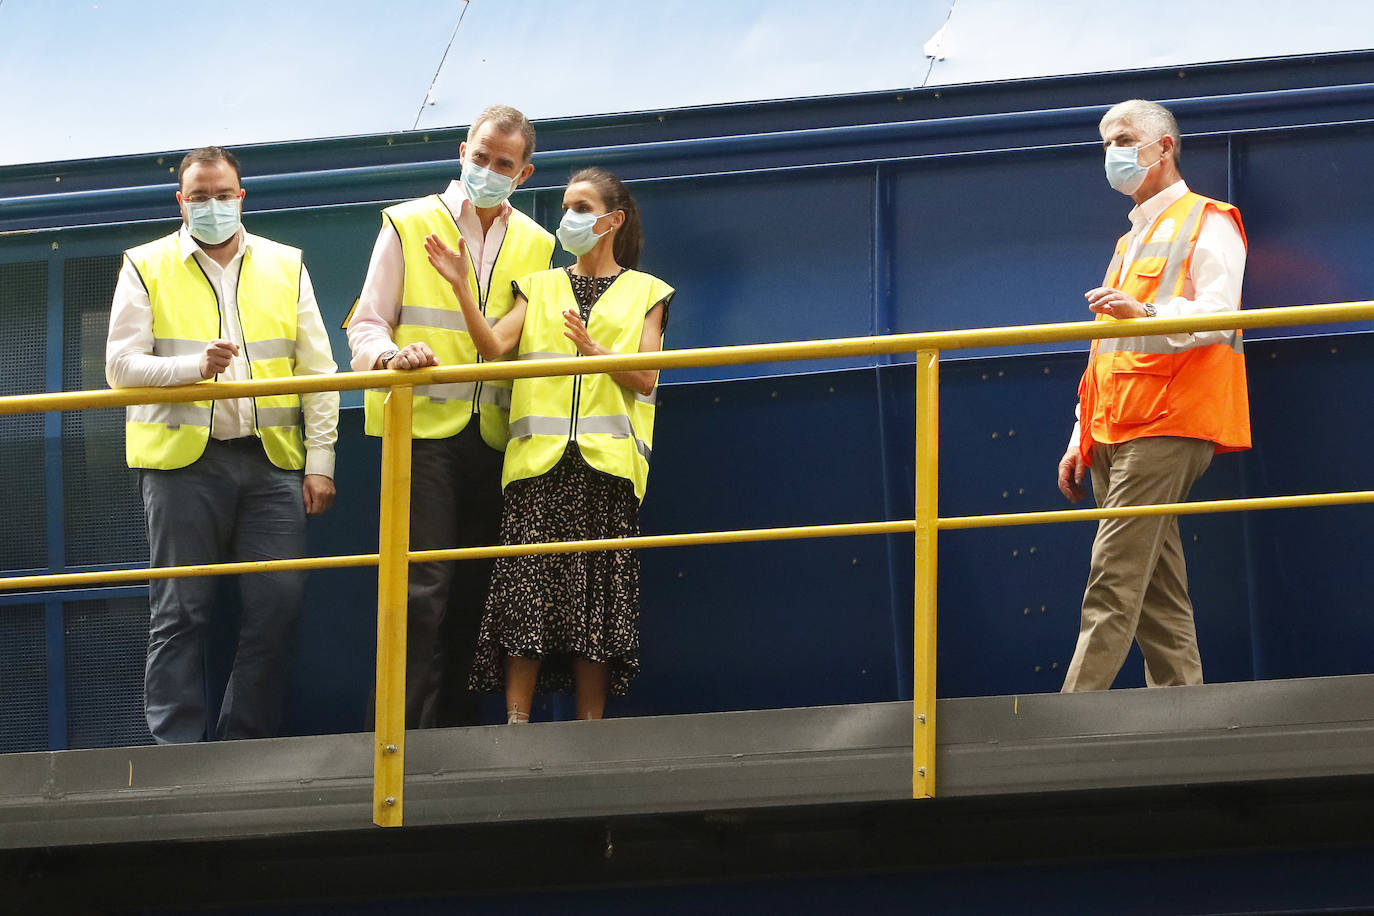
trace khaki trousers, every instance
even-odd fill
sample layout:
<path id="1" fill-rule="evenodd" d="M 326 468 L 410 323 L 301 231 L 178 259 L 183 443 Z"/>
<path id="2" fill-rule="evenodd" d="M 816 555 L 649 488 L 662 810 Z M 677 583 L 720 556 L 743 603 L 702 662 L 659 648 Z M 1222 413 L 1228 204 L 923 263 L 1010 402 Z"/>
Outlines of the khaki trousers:
<path id="1" fill-rule="evenodd" d="M 1092 550 L 1091 569 L 1083 601 L 1080 632 L 1062 690 L 1068 692 L 1109 689 L 1122 666 L 1133 638 L 1139 643 L 1145 660 L 1146 683 L 1150 686 L 1202 684 L 1202 673 L 1180 535 L 1176 515 L 1101 520 Z M 1146 437 L 1114 445 L 1098 443 L 1094 448 L 1091 469 L 1093 490 L 1100 508 L 1182 502 L 1211 461 L 1215 445 L 1205 440 L 1176 437 Z"/>

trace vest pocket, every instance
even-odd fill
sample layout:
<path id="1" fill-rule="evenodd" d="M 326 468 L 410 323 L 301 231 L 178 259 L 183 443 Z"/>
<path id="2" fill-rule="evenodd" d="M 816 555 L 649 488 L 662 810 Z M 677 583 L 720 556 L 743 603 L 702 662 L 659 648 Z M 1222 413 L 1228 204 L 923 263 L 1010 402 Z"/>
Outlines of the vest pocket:
<path id="1" fill-rule="evenodd" d="M 1137 425 L 1159 420 L 1169 414 L 1169 387 L 1173 374 L 1173 356 L 1169 354 L 1148 354 L 1119 352 L 1112 355 L 1112 396 L 1110 410 L 1114 423 Z"/>

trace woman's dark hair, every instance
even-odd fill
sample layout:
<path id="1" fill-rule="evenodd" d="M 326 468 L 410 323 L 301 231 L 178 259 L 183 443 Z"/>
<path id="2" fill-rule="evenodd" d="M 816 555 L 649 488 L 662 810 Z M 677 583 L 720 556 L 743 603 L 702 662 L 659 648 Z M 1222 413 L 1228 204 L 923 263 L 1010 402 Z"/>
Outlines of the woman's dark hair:
<path id="1" fill-rule="evenodd" d="M 584 182 L 591 184 L 596 190 L 608 213 L 618 209 L 624 212 L 625 218 L 614 240 L 613 255 L 617 264 L 627 269 L 635 269 L 638 265 L 643 239 L 642 226 L 638 205 L 623 182 L 607 170 L 597 167 L 590 167 L 579 170 L 570 177 L 569 184 Z"/>

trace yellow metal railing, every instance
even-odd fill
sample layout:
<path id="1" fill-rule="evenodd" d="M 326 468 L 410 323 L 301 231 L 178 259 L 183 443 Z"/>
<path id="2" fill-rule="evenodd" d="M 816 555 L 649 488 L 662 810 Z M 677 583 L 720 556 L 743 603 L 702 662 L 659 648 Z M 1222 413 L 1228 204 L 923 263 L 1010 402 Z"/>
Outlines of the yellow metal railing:
<path id="1" fill-rule="evenodd" d="M 0 590 L 74 587 L 186 576 L 237 574 L 280 570 L 378 566 L 378 635 L 374 789 L 374 821 L 381 826 L 400 826 L 403 816 L 405 651 L 407 586 L 409 563 L 524 554 L 711 544 L 914 532 L 915 541 L 915 638 L 913 696 L 913 796 L 932 797 L 935 792 L 936 621 L 938 534 L 942 530 L 1093 520 L 1140 515 L 1187 514 L 1374 502 L 1374 490 L 1107 509 L 1089 509 L 941 518 L 938 513 L 939 362 L 941 351 L 1133 336 L 1374 320 L 1374 300 L 1350 303 L 1265 309 L 1202 317 L 1052 324 L 686 350 L 624 355 L 430 368 L 406 372 L 380 371 L 231 383 L 219 382 L 174 388 L 147 388 L 0 397 L 0 415 L 333 390 L 391 389 L 385 403 L 378 553 L 369 554 L 0 578 Z M 905 520 L 722 531 L 569 542 L 413 551 L 409 549 L 411 394 L 414 386 L 468 381 L 585 374 L 642 369 L 668 369 L 916 353 L 916 499 L 913 519 Z"/>

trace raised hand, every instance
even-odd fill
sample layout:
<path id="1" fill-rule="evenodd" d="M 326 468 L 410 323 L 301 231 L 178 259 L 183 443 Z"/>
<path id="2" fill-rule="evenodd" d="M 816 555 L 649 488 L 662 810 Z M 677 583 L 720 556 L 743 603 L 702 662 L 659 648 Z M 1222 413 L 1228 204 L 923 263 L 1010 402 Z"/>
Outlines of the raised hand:
<path id="1" fill-rule="evenodd" d="M 470 261 L 463 238 L 459 237 L 457 250 L 452 249 L 434 234 L 429 234 L 425 240 L 425 248 L 428 260 L 439 273 L 454 286 L 468 283 Z"/>
<path id="2" fill-rule="evenodd" d="M 599 344 L 591 338 L 585 324 L 576 310 L 570 309 L 564 311 L 565 334 L 574 344 L 582 355 L 587 356 L 607 355 L 611 352 Z"/>

